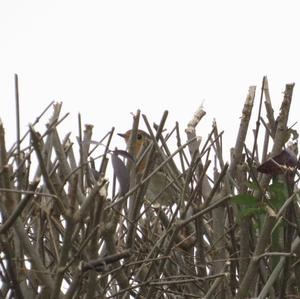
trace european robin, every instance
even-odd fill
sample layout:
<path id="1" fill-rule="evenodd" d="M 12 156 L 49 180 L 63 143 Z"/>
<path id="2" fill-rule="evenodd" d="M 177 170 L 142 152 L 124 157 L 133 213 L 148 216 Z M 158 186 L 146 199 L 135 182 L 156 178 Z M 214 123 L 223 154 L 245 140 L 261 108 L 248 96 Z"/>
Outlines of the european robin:
<path id="1" fill-rule="evenodd" d="M 173 186 L 169 185 L 171 180 L 164 170 L 164 168 L 162 168 L 152 176 L 150 180 L 146 191 L 145 196 L 148 201 L 158 203 L 162 205 L 168 205 L 174 202 L 176 193 Z M 133 159 L 137 160 L 142 157 L 143 153 L 152 141 L 151 136 L 142 130 L 137 130 L 135 142 L 133 146 Z M 149 158 L 149 154 L 147 153 L 140 162 L 136 169 L 136 173 L 139 175 L 142 174 Z M 131 138 L 132 130 L 128 130 L 125 134 L 117 134 L 122 137 L 123 137 L 126 143 L 128 149 Z M 159 166 L 159 161 L 156 161 L 155 167 Z"/>

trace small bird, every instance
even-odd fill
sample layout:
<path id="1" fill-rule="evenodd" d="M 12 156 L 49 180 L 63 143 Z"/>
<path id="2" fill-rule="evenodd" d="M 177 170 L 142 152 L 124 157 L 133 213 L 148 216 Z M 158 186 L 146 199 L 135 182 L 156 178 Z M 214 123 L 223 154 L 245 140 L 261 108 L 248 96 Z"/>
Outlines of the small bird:
<path id="1" fill-rule="evenodd" d="M 162 168 L 153 175 L 149 182 L 145 195 L 146 198 L 149 202 L 162 205 L 169 205 L 174 202 L 176 193 L 173 185 L 172 184 L 167 188 L 168 184 L 170 184 L 171 180 L 164 170 L 164 168 Z M 133 157 L 135 160 L 139 159 L 148 146 L 151 144 L 152 140 L 149 134 L 142 130 L 137 130 L 135 142 L 133 148 Z M 136 172 L 139 176 L 143 173 L 146 166 L 149 158 L 149 153 L 147 153 L 139 164 L 136 169 Z M 132 130 L 129 130 L 123 134 L 117 134 L 124 139 L 128 149 L 131 138 Z M 159 166 L 159 161 L 156 161 L 155 166 Z"/>
<path id="2" fill-rule="evenodd" d="M 267 160 L 257 168 L 258 171 L 262 173 L 269 174 L 274 176 L 276 175 L 290 173 L 295 172 L 296 168 L 300 169 L 299 161 L 296 155 L 290 148 L 287 148 L 282 150 L 279 154 Z"/>

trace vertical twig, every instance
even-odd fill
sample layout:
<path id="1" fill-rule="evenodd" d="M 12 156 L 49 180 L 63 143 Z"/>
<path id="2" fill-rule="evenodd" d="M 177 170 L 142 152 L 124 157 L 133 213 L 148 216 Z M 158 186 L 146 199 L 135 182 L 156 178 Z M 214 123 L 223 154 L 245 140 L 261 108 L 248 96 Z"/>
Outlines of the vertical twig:
<path id="1" fill-rule="evenodd" d="M 17 164 L 19 168 L 20 160 L 20 119 L 19 94 L 18 77 L 18 76 L 19 75 L 15 74 L 15 96 L 16 114 L 16 127 L 17 145 Z"/>
<path id="2" fill-rule="evenodd" d="M 81 115 L 82 114 L 78 113 L 78 133 L 79 145 L 79 149 L 80 161 L 83 161 L 83 149 L 82 130 Z M 81 190 L 84 190 L 83 183 L 84 172 L 83 167 L 80 167 L 79 185 Z"/>

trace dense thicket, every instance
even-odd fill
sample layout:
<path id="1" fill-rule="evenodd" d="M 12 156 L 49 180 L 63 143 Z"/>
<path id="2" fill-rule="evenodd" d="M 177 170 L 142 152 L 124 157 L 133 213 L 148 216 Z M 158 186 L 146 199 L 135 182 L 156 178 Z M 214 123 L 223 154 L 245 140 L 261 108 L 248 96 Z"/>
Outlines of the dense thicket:
<path id="1" fill-rule="evenodd" d="M 182 133 L 177 123 L 171 131 L 165 131 L 166 112 L 157 126 L 150 126 L 147 117 L 138 111 L 133 119 L 133 133 L 142 122 L 152 140 L 140 160 L 151 157 L 145 165 L 144 172 L 136 175 L 139 161 L 131 159 L 133 146 L 129 146 L 129 154 L 110 148 L 111 140 L 116 137 L 113 129 L 96 145 L 92 140 L 93 126 L 87 124 L 77 140 L 71 140 L 69 134 L 62 139 L 59 132 L 64 123 L 60 103 L 53 104 L 53 113 L 43 132 L 38 132 L 35 125 L 46 117 L 40 115 L 24 137 L 20 137 L 10 149 L 5 141 L 4 124 L 0 123 L 0 207 L 1 215 L 0 238 L 0 298 L 208 298 L 299 298 L 300 288 L 300 221 L 297 162 L 297 133 L 288 120 L 294 84 L 287 84 L 280 110 L 274 115 L 266 78 L 264 77 L 260 94 L 255 96 L 256 87 L 250 87 L 243 109 L 235 144 L 232 149 L 230 163 L 225 163 L 224 154 L 230 151 L 222 148 L 223 133 L 214 121 L 211 131 L 201 138 L 197 136 L 196 128 L 206 112 L 200 107 Z M 174 198 L 166 205 L 161 203 L 159 197 L 149 199 L 146 195 L 152 177 L 159 171 L 163 171 L 169 179 L 166 188 L 173 188 Z M 258 115 L 252 115 L 254 103 L 258 104 Z M 251 117 L 255 119 L 254 128 L 248 128 Z M 134 133 L 130 144 L 137 141 Z M 177 143 L 175 151 L 171 144 Z"/>

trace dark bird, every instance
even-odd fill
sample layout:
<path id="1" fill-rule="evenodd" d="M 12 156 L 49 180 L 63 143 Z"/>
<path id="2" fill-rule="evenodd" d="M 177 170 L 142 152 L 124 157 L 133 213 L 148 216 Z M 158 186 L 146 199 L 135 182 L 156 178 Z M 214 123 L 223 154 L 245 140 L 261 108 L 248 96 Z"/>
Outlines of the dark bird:
<path id="1" fill-rule="evenodd" d="M 283 149 L 282 152 L 275 156 L 270 158 L 260 165 L 257 169 L 259 172 L 272 175 L 273 176 L 279 175 L 280 174 L 284 174 L 288 172 L 291 172 L 295 170 L 295 168 L 300 168 L 299 162 L 294 152 L 289 149 Z"/>

